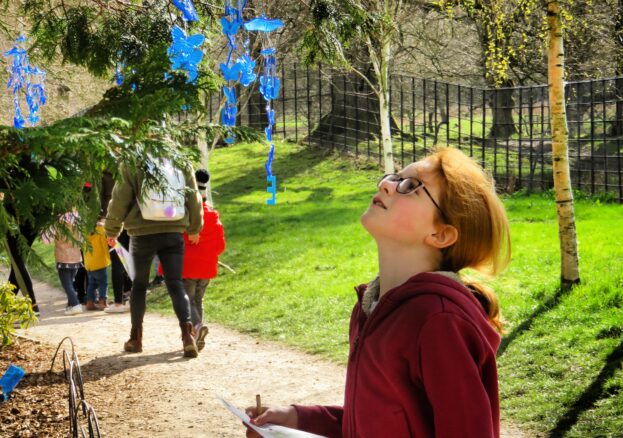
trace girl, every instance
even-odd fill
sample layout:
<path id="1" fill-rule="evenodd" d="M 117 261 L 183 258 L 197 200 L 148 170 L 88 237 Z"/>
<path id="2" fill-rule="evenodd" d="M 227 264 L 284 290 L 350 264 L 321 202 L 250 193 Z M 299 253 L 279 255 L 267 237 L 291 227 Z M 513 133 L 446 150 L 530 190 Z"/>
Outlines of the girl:
<path id="1" fill-rule="evenodd" d="M 492 181 L 477 164 L 457 149 L 444 148 L 394 174 L 387 175 L 380 179 L 377 193 L 361 219 L 362 224 L 375 240 L 378 248 L 379 275 L 368 284 L 357 287 L 358 299 L 350 321 L 350 352 L 347 371 L 344 406 L 292 406 L 269 409 L 258 417 L 253 407 L 246 410 L 256 424 L 275 423 L 330 437 L 499 437 L 499 409 L 497 375 L 495 356 L 500 340 L 501 325 L 497 300 L 493 292 L 483 286 L 465 281 L 458 274 L 464 267 L 498 273 L 510 260 L 510 244 L 508 223 L 503 206 L 496 195 Z M 258 436 L 249 430 L 247 436 Z"/>
<path id="2" fill-rule="evenodd" d="M 79 245 L 77 245 L 73 242 L 57 228 L 53 233 L 55 246 L 54 251 L 57 270 L 61 284 L 67 296 L 68 301 L 68 305 L 65 310 L 64 315 L 74 315 L 82 313 L 83 310 L 74 287 L 74 279 L 78 270 L 82 265 L 82 256 Z M 74 238 L 79 238 L 74 228 L 77 218 L 77 213 L 74 209 L 72 212 L 67 213 L 60 218 Z M 49 235 L 44 235 L 42 238 L 44 242 L 49 241 Z"/>

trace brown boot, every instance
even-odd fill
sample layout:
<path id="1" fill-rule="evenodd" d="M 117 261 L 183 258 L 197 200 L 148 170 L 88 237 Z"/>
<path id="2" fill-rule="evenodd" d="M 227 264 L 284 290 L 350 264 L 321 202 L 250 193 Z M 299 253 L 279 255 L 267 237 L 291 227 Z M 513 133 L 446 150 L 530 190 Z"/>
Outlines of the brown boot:
<path id="1" fill-rule="evenodd" d="M 107 301 L 104 299 L 99 299 L 99 301 L 98 305 L 101 310 L 104 310 L 109 307 L 108 306 Z"/>
<path id="2" fill-rule="evenodd" d="M 86 309 L 87 310 L 92 311 L 96 311 L 103 310 L 96 304 L 95 304 L 93 300 L 87 300 Z"/>
<path id="3" fill-rule="evenodd" d="M 185 323 L 181 323 L 180 325 L 182 333 L 182 337 L 184 353 L 184 357 L 190 357 L 194 358 L 198 356 L 198 351 L 194 336 L 193 335 L 193 326 L 191 322 L 187 322 Z"/>
<path id="4" fill-rule="evenodd" d="M 124 351 L 132 353 L 137 353 L 142 352 L 142 326 L 137 327 L 131 327 L 130 339 L 124 343 Z"/>

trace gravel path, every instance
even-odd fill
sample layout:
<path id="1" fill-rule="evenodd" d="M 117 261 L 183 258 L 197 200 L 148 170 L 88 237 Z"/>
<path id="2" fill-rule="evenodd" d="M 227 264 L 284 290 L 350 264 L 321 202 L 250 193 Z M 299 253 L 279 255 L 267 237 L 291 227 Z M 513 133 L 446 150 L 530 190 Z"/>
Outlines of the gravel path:
<path id="1" fill-rule="evenodd" d="M 61 290 L 36 281 L 35 288 L 42 313 L 40 325 L 20 332 L 24 336 L 49 344 L 58 344 L 66 335 L 71 337 L 82 365 L 85 382 L 85 398 L 95 408 L 105 437 L 244 437 L 244 428 L 214 397 L 219 394 L 240 408 L 254 404 L 255 394 L 261 393 L 264 405 L 296 403 L 340 404 L 343 397 L 344 367 L 273 342 L 265 342 L 211 323 L 205 348 L 197 359 L 183 359 L 179 327 L 175 318 L 149 313 L 145 316 L 143 354 L 124 354 L 123 343 L 127 338 L 130 328 L 129 314 L 106 314 L 102 312 L 90 312 L 75 316 L 64 316 L 65 296 Z M 508 438 L 525 437 L 517 428 L 504 424 L 502 436 Z"/>

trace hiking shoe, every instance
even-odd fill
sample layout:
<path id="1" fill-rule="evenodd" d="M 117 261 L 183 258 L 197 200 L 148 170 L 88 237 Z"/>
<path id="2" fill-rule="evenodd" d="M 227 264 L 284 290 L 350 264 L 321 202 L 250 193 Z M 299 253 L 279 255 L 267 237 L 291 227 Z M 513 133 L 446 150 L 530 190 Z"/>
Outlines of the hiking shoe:
<path id="1" fill-rule="evenodd" d="M 98 311 L 103 310 L 101 307 L 92 300 L 87 300 L 86 309 L 86 310 L 91 311 Z"/>
<path id="2" fill-rule="evenodd" d="M 130 339 L 124 343 L 124 351 L 131 353 L 138 353 L 142 352 L 142 337 L 143 333 L 142 326 L 138 327 L 131 327 Z"/>
<path id="3" fill-rule="evenodd" d="M 184 357 L 188 357 L 195 358 L 198 356 L 198 351 L 195 339 L 193 335 L 193 326 L 191 322 L 186 322 L 184 323 L 180 323 L 180 326 L 182 334 L 183 347 L 184 353 Z"/>
<path id="4" fill-rule="evenodd" d="M 116 303 L 112 305 L 107 307 L 104 311 L 106 312 L 104 313 L 124 313 L 128 310 L 125 305 L 118 303 Z"/>
<path id="5" fill-rule="evenodd" d="M 64 310 L 64 315 L 74 315 L 83 313 L 82 305 L 80 304 L 66 308 L 65 312 Z"/>
<path id="6" fill-rule="evenodd" d="M 205 339 L 207 335 L 209 332 L 208 327 L 202 324 L 198 324 L 199 326 L 198 330 L 196 330 L 197 336 L 196 343 L 198 351 L 202 351 L 204 349 L 205 345 Z"/>

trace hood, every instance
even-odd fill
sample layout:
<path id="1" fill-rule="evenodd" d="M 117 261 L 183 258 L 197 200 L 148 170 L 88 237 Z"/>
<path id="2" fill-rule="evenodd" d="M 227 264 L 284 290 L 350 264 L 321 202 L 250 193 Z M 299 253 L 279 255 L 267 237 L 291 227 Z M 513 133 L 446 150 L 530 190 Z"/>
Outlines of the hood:
<path id="1" fill-rule="evenodd" d="M 500 342 L 500 336 L 489 322 L 484 309 L 475 296 L 473 292 L 460 282 L 440 273 L 427 272 L 418 274 L 410 278 L 403 284 L 387 292 L 380 300 L 375 310 L 370 316 L 371 331 L 399 306 L 404 302 L 425 295 L 436 295 L 451 301 L 465 312 L 494 350 L 496 352 Z M 360 307 L 364 293 L 368 287 L 367 283 L 356 287 Z"/>

